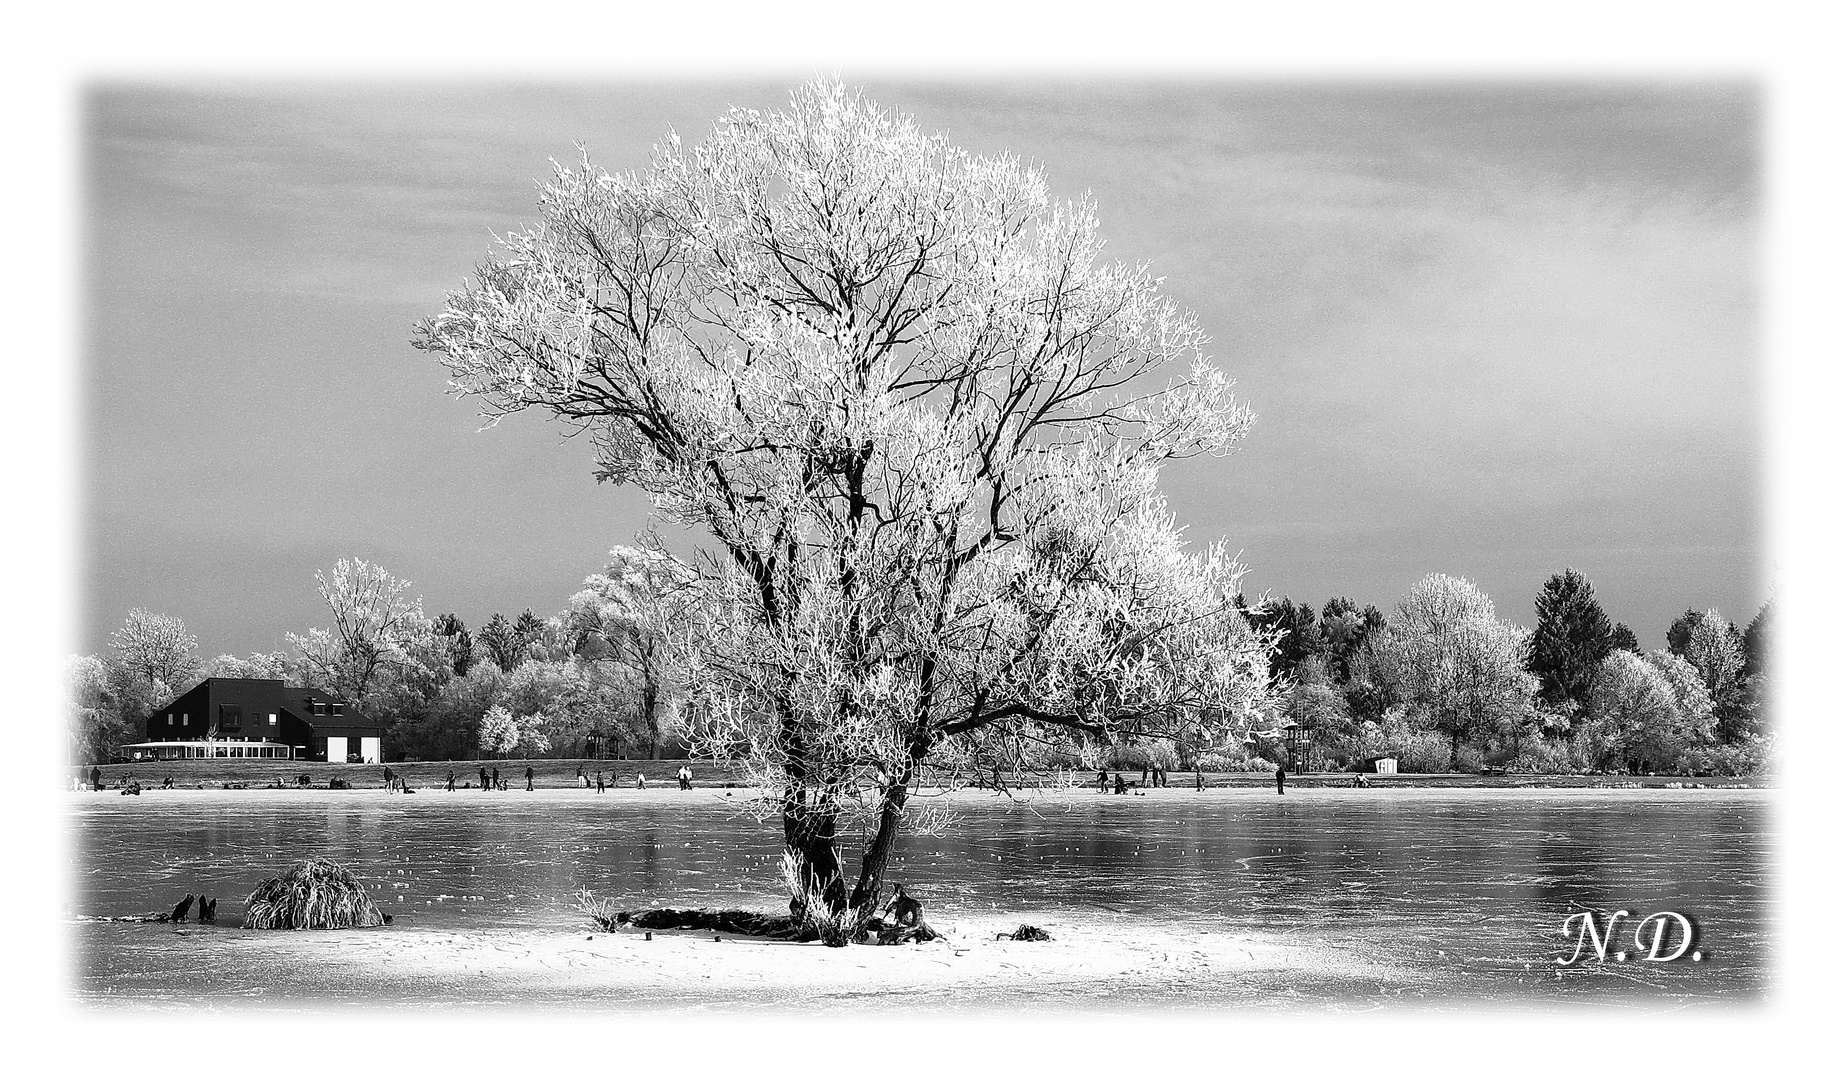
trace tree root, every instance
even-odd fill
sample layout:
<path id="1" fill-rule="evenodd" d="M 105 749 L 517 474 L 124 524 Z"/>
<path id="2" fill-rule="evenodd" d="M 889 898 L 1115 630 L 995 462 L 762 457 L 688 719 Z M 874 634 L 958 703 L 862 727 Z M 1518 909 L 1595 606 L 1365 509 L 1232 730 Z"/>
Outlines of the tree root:
<path id="1" fill-rule="evenodd" d="M 792 917 L 735 909 L 720 910 L 658 908 L 614 914 L 614 923 L 645 930 L 687 929 L 800 942 L 819 941 L 819 935 L 810 928 L 797 924 Z M 857 943 L 886 945 L 927 942 L 942 936 L 925 922 L 900 926 L 874 917 L 865 922 L 854 939 Z"/>
<path id="2" fill-rule="evenodd" d="M 719 910 L 658 908 L 632 912 L 618 912 L 615 917 L 616 925 L 630 925 L 638 929 L 677 929 L 708 930 L 746 936 L 800 941 L 817 940 L 817 935 L 796 926 L 793 918 L 737 909 Z"/>

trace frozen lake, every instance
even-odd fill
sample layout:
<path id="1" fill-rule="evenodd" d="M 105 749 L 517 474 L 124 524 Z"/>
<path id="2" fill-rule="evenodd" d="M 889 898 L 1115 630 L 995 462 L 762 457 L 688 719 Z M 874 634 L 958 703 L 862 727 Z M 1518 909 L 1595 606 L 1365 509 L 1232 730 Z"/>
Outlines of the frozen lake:
<path id="1" fill-rule="evenodd" d="M 979 792 L 951 797 L 957 820 L 944 837 L 906 837 L 890 874 L 927 903 L 931 921 L 1032 922 L 1067 940 L 1146 927 L 1174 935 L 1239 934 L 1351 957 L 1390 975 L 1340 980 L 1323 975 L 1237 986 L 1234 971 L 1146 989 L 1142 1002 L 1183 1007 L 1217 999 L 1260 1005 L 1550 1006 L 1594 1003 L 1656 1010 L 1685 1004 L 1758 1002 L 1769 986 L 1770 792 L 1755 790 L 1300 790 L 1281 797 L 1261 790 L 1160 791 L 1141 797 L 1078 792 L 1013 801 Z M 208 1003 L 271 997 L 363 1000 L 364 984 L 335 987 L 277 969 L 254 940 L 272 936 L 236 930 L 249 889 L 296 859 L 321 854 L 352 866 L 396 924 L 355 934 L 583 932 L 573 897 L 583 887 L 629 908 L 656 904 L 786 910 L 778 881 L 778 823 L 757 824 L 714 790 L 523 792 L 163 792 L 69 796 L 78 862 L 73 917 L 164 909 L 186 892 L 222 896 L 218 926 L 180 935 L 167 926 L 74 921 L 77 992 L 90 999 Z M 1696 920 L 1701 961 L 1596 963 L 1560 970 L 1554 960 L 1574 950 L 1562 924 L 1573 911 L 1632 911 L 1614 948 L 1633 952 L 1633 922 L 1655 911 L 1676 911 Z M 390 998 L 415 1004 L 420 992 L 394 984 Z M 1030 1004 L 1026 990 L 988 1004 Z"/>

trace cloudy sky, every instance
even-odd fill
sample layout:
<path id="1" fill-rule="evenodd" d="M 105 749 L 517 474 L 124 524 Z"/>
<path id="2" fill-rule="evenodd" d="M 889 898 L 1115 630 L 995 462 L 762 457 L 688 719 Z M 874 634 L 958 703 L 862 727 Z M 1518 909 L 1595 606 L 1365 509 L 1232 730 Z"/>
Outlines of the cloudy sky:
<path id="1" fill-rule="evenodd" d="M 1338 593 L 1388 609 L 1415 579 L 1434 570 L 1476 579 L 1508 617 L 1528 623 L 1541 581 L 1568 565 L 1589 575 L 1609 612 L 1653 647 L 1676 612 L 1714 606 L 1745 622 L 1764 599 L 1759 261 L 1759 92 L 1743 84 L 892 82 L 860 79 L 845 79 L 976 152 L 1010 152 L 1042 165 L 1059 194 L 1094 193 L 1113 256 L 1149 263 L 1214 336 L 1213 350 L 1260 416 L 1244 449 L 1228 459 L 1188 462 L 1167 473 L 1172 504 L 1198 541 L 1226 536 L 1245 553 L 1250 586 L 1320 603 Z M 535 180 L 579 141 L 609 170 L 639 167 L 668 126 L 695 140 L 727 106 L 777 107 L 788 83 L 575 85 L 331 84 L 96 85 L 84 97 L 83 607 L 78 648 L 94 652 L 135 605 L 182 616 L 208 653 L 268 651 L 321 618 L 313 570 L 357 554 L 412 580 L 428 606 L 479 623 L 496 611 L 550 613 L 645 520 L 641 497 L 593 483 L 589 449 L 530 415 L 482 432 L 472 404 L 446 396 L 443 370 L 408 345 L 412 323 L 436 311 L 500 232 L 532 220 Z"/>

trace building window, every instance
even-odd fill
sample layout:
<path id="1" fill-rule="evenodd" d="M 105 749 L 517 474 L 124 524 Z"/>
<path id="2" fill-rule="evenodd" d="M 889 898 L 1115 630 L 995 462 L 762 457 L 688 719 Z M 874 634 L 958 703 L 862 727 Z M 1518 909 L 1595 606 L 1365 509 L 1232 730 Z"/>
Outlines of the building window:
<path id="1" fill-rule="evenodd" d="M 277 724 L 277 714 L 271 712 L 268 716 L 268 721 L 269 725 L 273 726 Z"/>
<path id="2" fill-rule="evenodd" d="M 166 721 L 168 726 L 174 726 L 175 722 L 173 714 L 169 712 L 166 716 Z"/>
<path id="3" fill-rule="evenodd" d="M 343 715 L 343 705 L 339 703 L 333 703 L 331 706 L 331 713 L 336 716 Z"/>
<path id="4" fill-rule="evenodd" d="M 316 700 L 311 702 L 311 713 L 314 715 L 325 715 L 325 709 L 326 707 L 324 703 Z"/>
<path id="5" fill-rule="evenodd" d="M 182 713 L 181 718 L 181 726 L 189 726 L 189 714 Z"/>

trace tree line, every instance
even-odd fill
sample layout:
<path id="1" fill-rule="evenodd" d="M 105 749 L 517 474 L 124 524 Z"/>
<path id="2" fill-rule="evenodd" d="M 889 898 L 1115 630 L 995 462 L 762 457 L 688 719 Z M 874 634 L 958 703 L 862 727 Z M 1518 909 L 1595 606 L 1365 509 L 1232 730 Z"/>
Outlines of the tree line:
<path id="1" fill-rule="evenodd" d="M 655 756 L 685 752 L 670 719 L 661 627 L 676 600 L 678 565 L 656 548 L 618 547 L 560 611 L 542 618 L 527 609 L 512 619 L 499 612 L 474 629 L 453 613 L 429 616 L 408 582 L 365 560 L 345 559 L 316 577 L 330 625 L 287 635 L 289 651 L 200 659 L 196 639 L 177 616 L 133 609 L 101 655 L 71 655 L 66 672 L 70 754 L 74 761 L 115 761 L 125 744 L 142 741 L 148 714 L 211 677 L 276 679 L 337 693 L 384 727 L 384 748 L 389 760 L 448 760 L 502 756 Z"/>
<path id="2" fill-rule="evenodd" d="M 1645 653 L 1629 626 L 1609 620 L 1584 575 L 1568 568 L 1546 580 L 1536 598 L 1534 629 L 1499 618 L 1489 597 L 1467 580 L 1433 574 L 1416 583 L 1389 614 L 1339 596 L 1315 609 L 1284 597 L 1252 606 L 1250 623 L 1278 635 L 1269 673 L 1283 688 L 1284 719 L 1312 730 L 1315 759 L 1346 769 L 1376 757 L 1396 757 L 1403 771 L 1503 769 L 1521 773 L 1611 772 L 1740 775 L 1762 771 L 1769 755 L 1767 653 L 1771 605 L 1764 605 L 1744 629 L 1712 610 L 1687 610 L 1666 629 L 1667 648 Z M 1271 760 L 1285 752 L 1273 737 L 1252 742 L 1251 754 Z"/>
<path id="3" fill-rule="evenodd" d="M 1770 750 L 1766 657 L 1771 605 L 1764 605 L 1744 629 L 1712 610 L 1687 610 L 1666 628 L 1667 648 L 1645 653 L 1630 627 L 1609 619 L 1585 576 L 1570 568 L 1549 578 L 1537 597 L 1534 629 L 1498 618 L 1491 599 L 1469 581 L 1436 573 L 1414 584 L 1391 613 L 1338 596 L 1318 607 L 1286 597 L 1233 598 L 1249 629 L 1267 643 L 1270 697 L 1243 740 L 1213 747 L 1179 737 L 1047 740 L 1003 756 L 1011 767 L 1121 767 L 1156 761 L 1169 767 L 1263 771 L 1288 758 L 1284 732 L 1290 723 L 1311 731 L 1311 766 L 1350 769 L 1393 756 L 1403 771 L 1612 772 L 1743 775 L 1764 769 Z M 501 756 L 660 756 L 687 752 L 682 710 L 692 697 L 671 628 L 692 625 L 699 602 L 692 571 L 653 544 L 612 549 L 607 563 L 554 615 L 495 615 L 475 629 L 451 612 L 429 618 L 405 581 L 364 560 L 342 560 L 316 578 L 332 625 L 287 636 L 292 651 L 200 659 L 195 639 L 177 617 L 136 608 L 112 635 L 107 653 L 69 658 L 67 693 L 73 761 L 111 760 L 143 736 L 145 716 L 208 677 L 271 678 L 339 693 L 385 727 L 385 748 L 391 760 L 449 760 Z"/>

